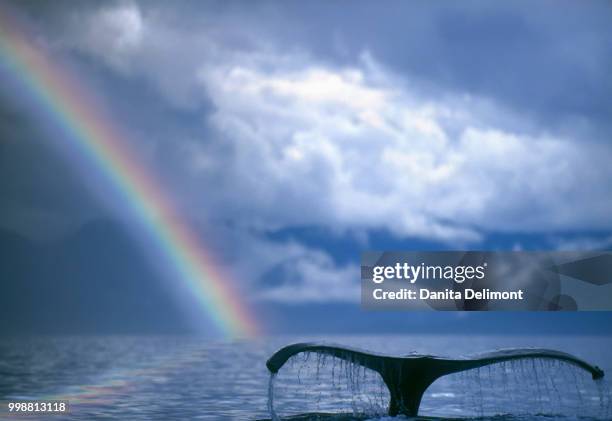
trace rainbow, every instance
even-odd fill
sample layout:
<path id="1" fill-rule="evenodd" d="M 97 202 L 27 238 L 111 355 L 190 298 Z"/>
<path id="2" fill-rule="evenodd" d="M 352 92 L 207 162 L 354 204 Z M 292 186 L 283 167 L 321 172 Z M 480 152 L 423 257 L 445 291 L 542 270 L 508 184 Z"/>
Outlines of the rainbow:
<path id="1" fill-rule="evenodd" d="M 0 62 L 23 91 L 29 101 L 65 135 L 66 147 L 75 153 L 107 183 L 136 221 L 140 223 L 139 232 L 161 258 L 173 276 L 180 280 L 198 302 L 198 306 L 213 323 L 218 332 L 227 337 L 254 336 L 258 330 L 257 322 L 232 287 L 232 280 L 220 272 L 211 255 L 203 246 L 172 206 L 172 202 L 152 176 L 138 161 L 129 149 L 126 138 L 96 106 L 91 96 L 65 66 L 53 62 L 42 49 L 37 47 L 12 11 L 0 9 Z"/>

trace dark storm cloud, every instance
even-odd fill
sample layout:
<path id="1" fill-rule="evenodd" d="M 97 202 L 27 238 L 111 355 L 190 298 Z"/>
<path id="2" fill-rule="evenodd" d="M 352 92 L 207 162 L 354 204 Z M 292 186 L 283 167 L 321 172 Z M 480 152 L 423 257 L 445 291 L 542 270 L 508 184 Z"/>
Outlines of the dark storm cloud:
<path id="1" fill-rule="evenodd" d="M 436 2 L 387 2 L 384 7 L 378 7 L 371 2 L 332 2 L 296 5 L 292 3 L 282 5 L 299 31 L 297 38 L 288 37 L 324 53 L 329 57 L 351 57 L 365 47 L 385 63 L 392 65 L 399 72 L 412 74 L 445 88 L 475 95 L 483 95 L 508 103 L 526 113 L 532 113 L 545 125 L 563 127 L 566 118 L 584 118 L 596 124 L 608 126 L 612 110 L 612 79 L 609 75 L 612 68 L 612 5 L 608 2 L 517 2 L 507 3 L 475 2 L 448 3 Z M 281 32 L 286 29 L 281 22 Z"/>
<path id="2" fill-rule="evenodd" d="M 289 285 L 286 291 L 275 289 L 264 295 L 284 300 L 288 294 L 321 300 L 329 289 L 316 279 L 332 279 L 338 296 L 356 280 L 350 262 L 339 262 L 337 247 L 308 244 L 300 234 L 291 239 L 272 240 L 266 233 L 310 227 L 325 231 L 324 237 L 352 233 L 361 248 L 371 247 L 375 232 L 382 230 L 403 242 L 415 237 L 455 245 L 482 245 L 491 233 L 517 234 L 610 229 L 610 156 L 610 131 L 611 6 L 603 2 L 432 3 L 428 2 L 143 2 L 17 2 L 41 43 L 59 59 L 70 62 L 109 110 L 116 123 L 127 128 L 131 145 L 160 179 L 190 220 L 223 233 L 221 242 L 237 256 L 234 266 L 245 280 L 283 273 L 287 279 L 270 281 L 271 285 Z M 84 192 L 61 160 L 40 149 L 27 152 L 7 151 L 6 170 L 15 180 L 3 188 L 13 203 L 36 203 L 30 208 L 43 213 L 65 202 L 64 215 L 80 214 L 87 204 L 78 204 Z M 18 187 L 27 176 L 40 181 L 27 188 Z M 52 169 L 28 172 L 39 160 Z M 10 127 L 14 131 L 36 120 L 29 118 Z M 212 227 L 226 221 L 233 229 Z M 13 99 L 4 98 L 9 110 Z"/>
<path id="3" fill-rule="evenodd" d="M 182 1 L 169 5 L 159 2 L 142 4 L 143 14 L 165 14 L 169 22 L 194 33 L 205 29 L 221 40 L 226 49 L 247 50 L 262 42 L 269 42 L 282 48 L 308 50 L 331 62 L 351 65 L 364 49 L 398 72 L 419 78 L 440 88 L 475 95 L 483 95 L 508 104 L 526 114 L 531 114 L 546 128 L 566 128 L 568 118 L 578 125 L 584 119 L 607 132 L 612 114 L 612 79 L 609 75 L 612 64 L 612 6 L 606 1 L 577 2 L 561 1 L 494 3 L 483 1 L 471 1 L 459 3 L 412 1 L 388 1 L 384 6 L 368 1 L 344 2 L 209 2 L 205 3 Z M 95 2 L 59 2 L 52 7 L 43 2 L 25 2 L 33 21 L 50 26 L 55 35 L 71 31 L 65 21 L 82 18 L 108 6 Z"/>

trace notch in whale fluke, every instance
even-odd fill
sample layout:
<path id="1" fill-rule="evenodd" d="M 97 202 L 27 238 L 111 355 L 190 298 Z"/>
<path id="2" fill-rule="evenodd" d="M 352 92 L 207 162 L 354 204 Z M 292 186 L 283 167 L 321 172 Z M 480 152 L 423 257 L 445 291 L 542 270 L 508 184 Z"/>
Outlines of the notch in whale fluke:
<path id="1" fill-rule="evenodd" d="M 604 371 L 570 354 L 554 350 L 530 348 L 501 350 L 479 355 L 473 358 L 454 359 L 425 355 L 392 356 L 367 352 L 361 350 L 335 345 L 319 343 L 296 343 L 282 348 L 271 356 L 265 364 L 271 373 L 277 373 L 290 357 L 303 352 L 313 352 L 332 356 L 368 368 L 379 373 L 389 390 L 391 398 L 388 413 L 392 416 L 403 414 L 409 416 L 417 416 L 422 397 L 426 389 L 438 378 L 450 374 L 506 361 L 534 358 L 557 360 L 574 365 L 590 373 L 593 379 L 603 378 Z"/>

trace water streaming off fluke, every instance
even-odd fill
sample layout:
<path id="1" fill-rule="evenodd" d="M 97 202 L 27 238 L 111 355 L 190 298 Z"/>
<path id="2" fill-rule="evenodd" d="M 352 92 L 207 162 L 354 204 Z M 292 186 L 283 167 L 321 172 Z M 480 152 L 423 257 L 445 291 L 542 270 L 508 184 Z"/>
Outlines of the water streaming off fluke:
<path id="1" fill-rule="evenodd" d="M 323 344 L 296 344 L 282 349 L 269 359 L 267 365 L 271 373 L 269 388 L 269 411 L 272 419 L 367 419 L 385 417 L 389 415 L 423 416 L 465 418 L 499 416 L 528 416 L 561 417 L 586 416 L 596 419 L 608 419 L 612 416 L 610 392 L 603 378 L 603 371 L 571 355 L 555 351 L 534 349 L 502 350 L 473 357 L 456 359 L 417 355 L 398 357 L 369 353 L 364 351 Z"/>

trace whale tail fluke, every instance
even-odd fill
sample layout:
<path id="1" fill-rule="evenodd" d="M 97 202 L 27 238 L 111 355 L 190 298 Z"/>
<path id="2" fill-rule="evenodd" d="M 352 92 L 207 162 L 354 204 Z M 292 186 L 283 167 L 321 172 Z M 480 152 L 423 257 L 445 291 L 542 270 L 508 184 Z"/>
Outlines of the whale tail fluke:
<path id="1" fill-rule="evenodd" d="M 392 416 L 401 414 L 409 416 L 417 416 L 423 394 L 432 383 L 439 378 L 446 375 L 498 363 L 523 359 L 544 359 L 562 361 L 587 371 L 591 374 L 593 379 L 601 379 L 604 375 L 604 371 L 570 354 L 554 350 L 542 349 L 512 349 L 495 351 L 472 358 L 451 359 L 427 355 L 394 356 L 372 353 L 361 350 L 340 346 L 320 343 L 296 343 L 282 348 L 271 356 L 266 363 L 268 370 L 273 374 L 278 372 L 281 368 L 291 357 L 300 353 L 316 353 L 330 356 L 365 367 L 378 373 L 388 388 L 390 397 L 388 409 L 388 414 Z"/>

